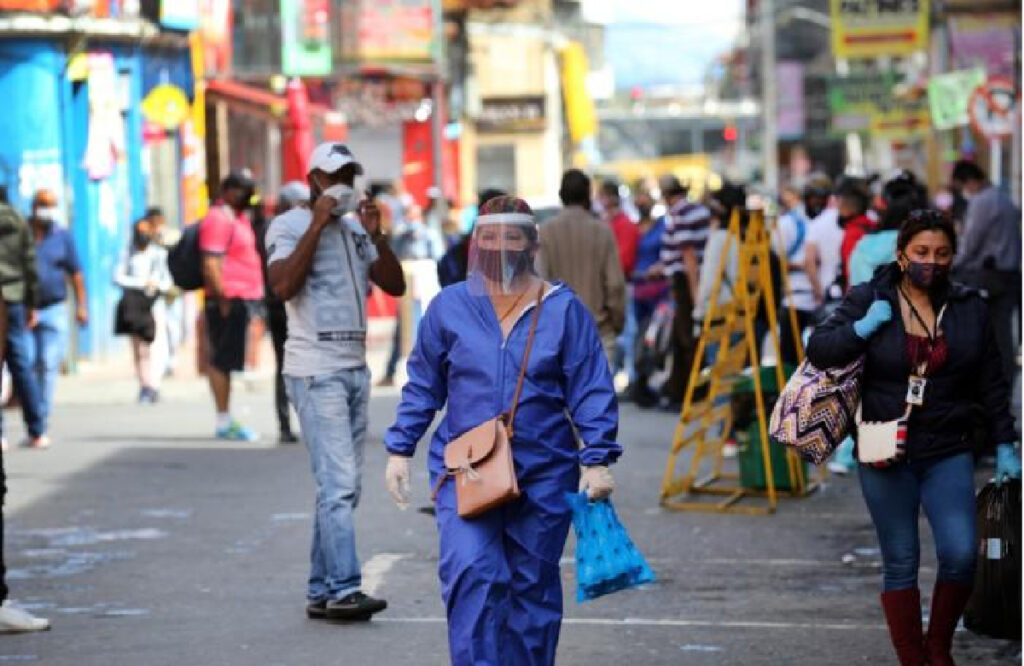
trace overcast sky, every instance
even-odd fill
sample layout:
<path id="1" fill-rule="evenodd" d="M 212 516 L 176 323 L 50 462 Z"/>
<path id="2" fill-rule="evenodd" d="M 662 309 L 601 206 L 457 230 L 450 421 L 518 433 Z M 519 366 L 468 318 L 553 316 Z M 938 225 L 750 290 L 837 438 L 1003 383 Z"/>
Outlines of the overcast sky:
<path id="1" fill-rule="evenodd" d="M 607 27 L 606 55 L 615 70 L 616 86 L 621 89 L 636 86 L 678 83 L 697 83 L 702 81 L 709 64 L 732 45 L 742 23 L 745 9 L 745 0 L 613 0 L 615 21 Z"/>

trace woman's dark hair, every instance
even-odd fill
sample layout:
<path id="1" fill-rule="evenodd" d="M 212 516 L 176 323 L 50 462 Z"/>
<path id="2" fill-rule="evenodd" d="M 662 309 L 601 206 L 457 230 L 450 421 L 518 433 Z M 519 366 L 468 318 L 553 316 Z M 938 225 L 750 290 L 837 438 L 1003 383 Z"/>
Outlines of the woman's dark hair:
<path id="1" fill-rule="evenodd" d="M 570 169 L 564 173 L 559 192 L 560 199 L 565 206 L 576 205 L 589 210 L 591 207 L 591 180 L 585 173 L 577 169 Z"/>
<path id="2" fill-rule="evenodd" d="M 505 196 L 506 192 L 502 190 L 493 188 L 487 188 L 480 192 L 478 196 L 478 209 L 482 208 L 491 200 L 501 196 Z"/>
<path id="3" fill-rule="evenodd" d="M 897 252 L 904 252 L 912 239 L 920 233 L 931 231 L 944 233 L 949 240 L 954 254 L 957 248 L 957 241 L 955 229 L 952 220 L 945 214 L 935 210 L 919 209 L 911 212 L 900 227 L 897 239 Z"/>

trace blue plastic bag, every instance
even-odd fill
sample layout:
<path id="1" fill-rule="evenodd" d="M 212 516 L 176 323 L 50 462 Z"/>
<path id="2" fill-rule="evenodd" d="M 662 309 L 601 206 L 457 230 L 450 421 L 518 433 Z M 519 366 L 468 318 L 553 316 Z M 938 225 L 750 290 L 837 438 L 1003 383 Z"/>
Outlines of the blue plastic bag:
<path id="1" fill-rule="evenodd" d="M 567 493 L 566 498 L 573 511 L 573 525 L 577 540 L 576 551 L 577 579 L 577 601 L 582 602 L 622 590 L 653 582 L 656 577 L 620 522 L 610 501 L 606 500 L 591 502 L 584 493 Z"/>

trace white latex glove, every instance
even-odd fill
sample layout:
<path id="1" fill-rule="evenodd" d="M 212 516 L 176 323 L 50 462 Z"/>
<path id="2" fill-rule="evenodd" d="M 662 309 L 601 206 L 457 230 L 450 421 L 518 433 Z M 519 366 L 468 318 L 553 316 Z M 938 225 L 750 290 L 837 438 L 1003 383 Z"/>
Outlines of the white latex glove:
<path id="1" fill-rule="evenodd" d="M 397 455 L 390 455 L 387 463 L 385 475 L 386 485 L 397 506 L 403 511 L 409 507 L 410 494 L 410 480 L 411 476 L 410 465 L 410 458 Z"/>
<path id="2" fill-rule="evenodd" d="M 607 466 L 592 466 L 584 467 L 582 471 L 580 487 L 580 491 L 586 491 L 587 495 L 590 500 L 599 500 L 607 498 L 612 492 L 614 488 L 614 481 L 611 472 Z"/>

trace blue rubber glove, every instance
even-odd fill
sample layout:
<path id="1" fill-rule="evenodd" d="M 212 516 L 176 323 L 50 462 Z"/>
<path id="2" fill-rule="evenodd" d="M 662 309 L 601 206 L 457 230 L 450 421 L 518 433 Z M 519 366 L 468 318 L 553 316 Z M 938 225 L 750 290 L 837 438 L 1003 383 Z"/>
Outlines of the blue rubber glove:
<path id="1" fill-rule="evenodd" d="M 998 445 L 996 451 L 996 481 L 1000 482 L 1007 478 L 1012 479 L 1021 479 L 1022 473 L 1022 463 L 1012 443 L 1004 443 Z"/>
<path id="2" fill-rule="evenodd" d="M 877 300 L 872 303 L 864 317 L 854 323 L 853 326 L 855 332 L 861 339 L 866 340 L 870 337 L 884 324 L 888 322 L 892 319 L 892 308 L 890 303 L 885 300 Z"/>

